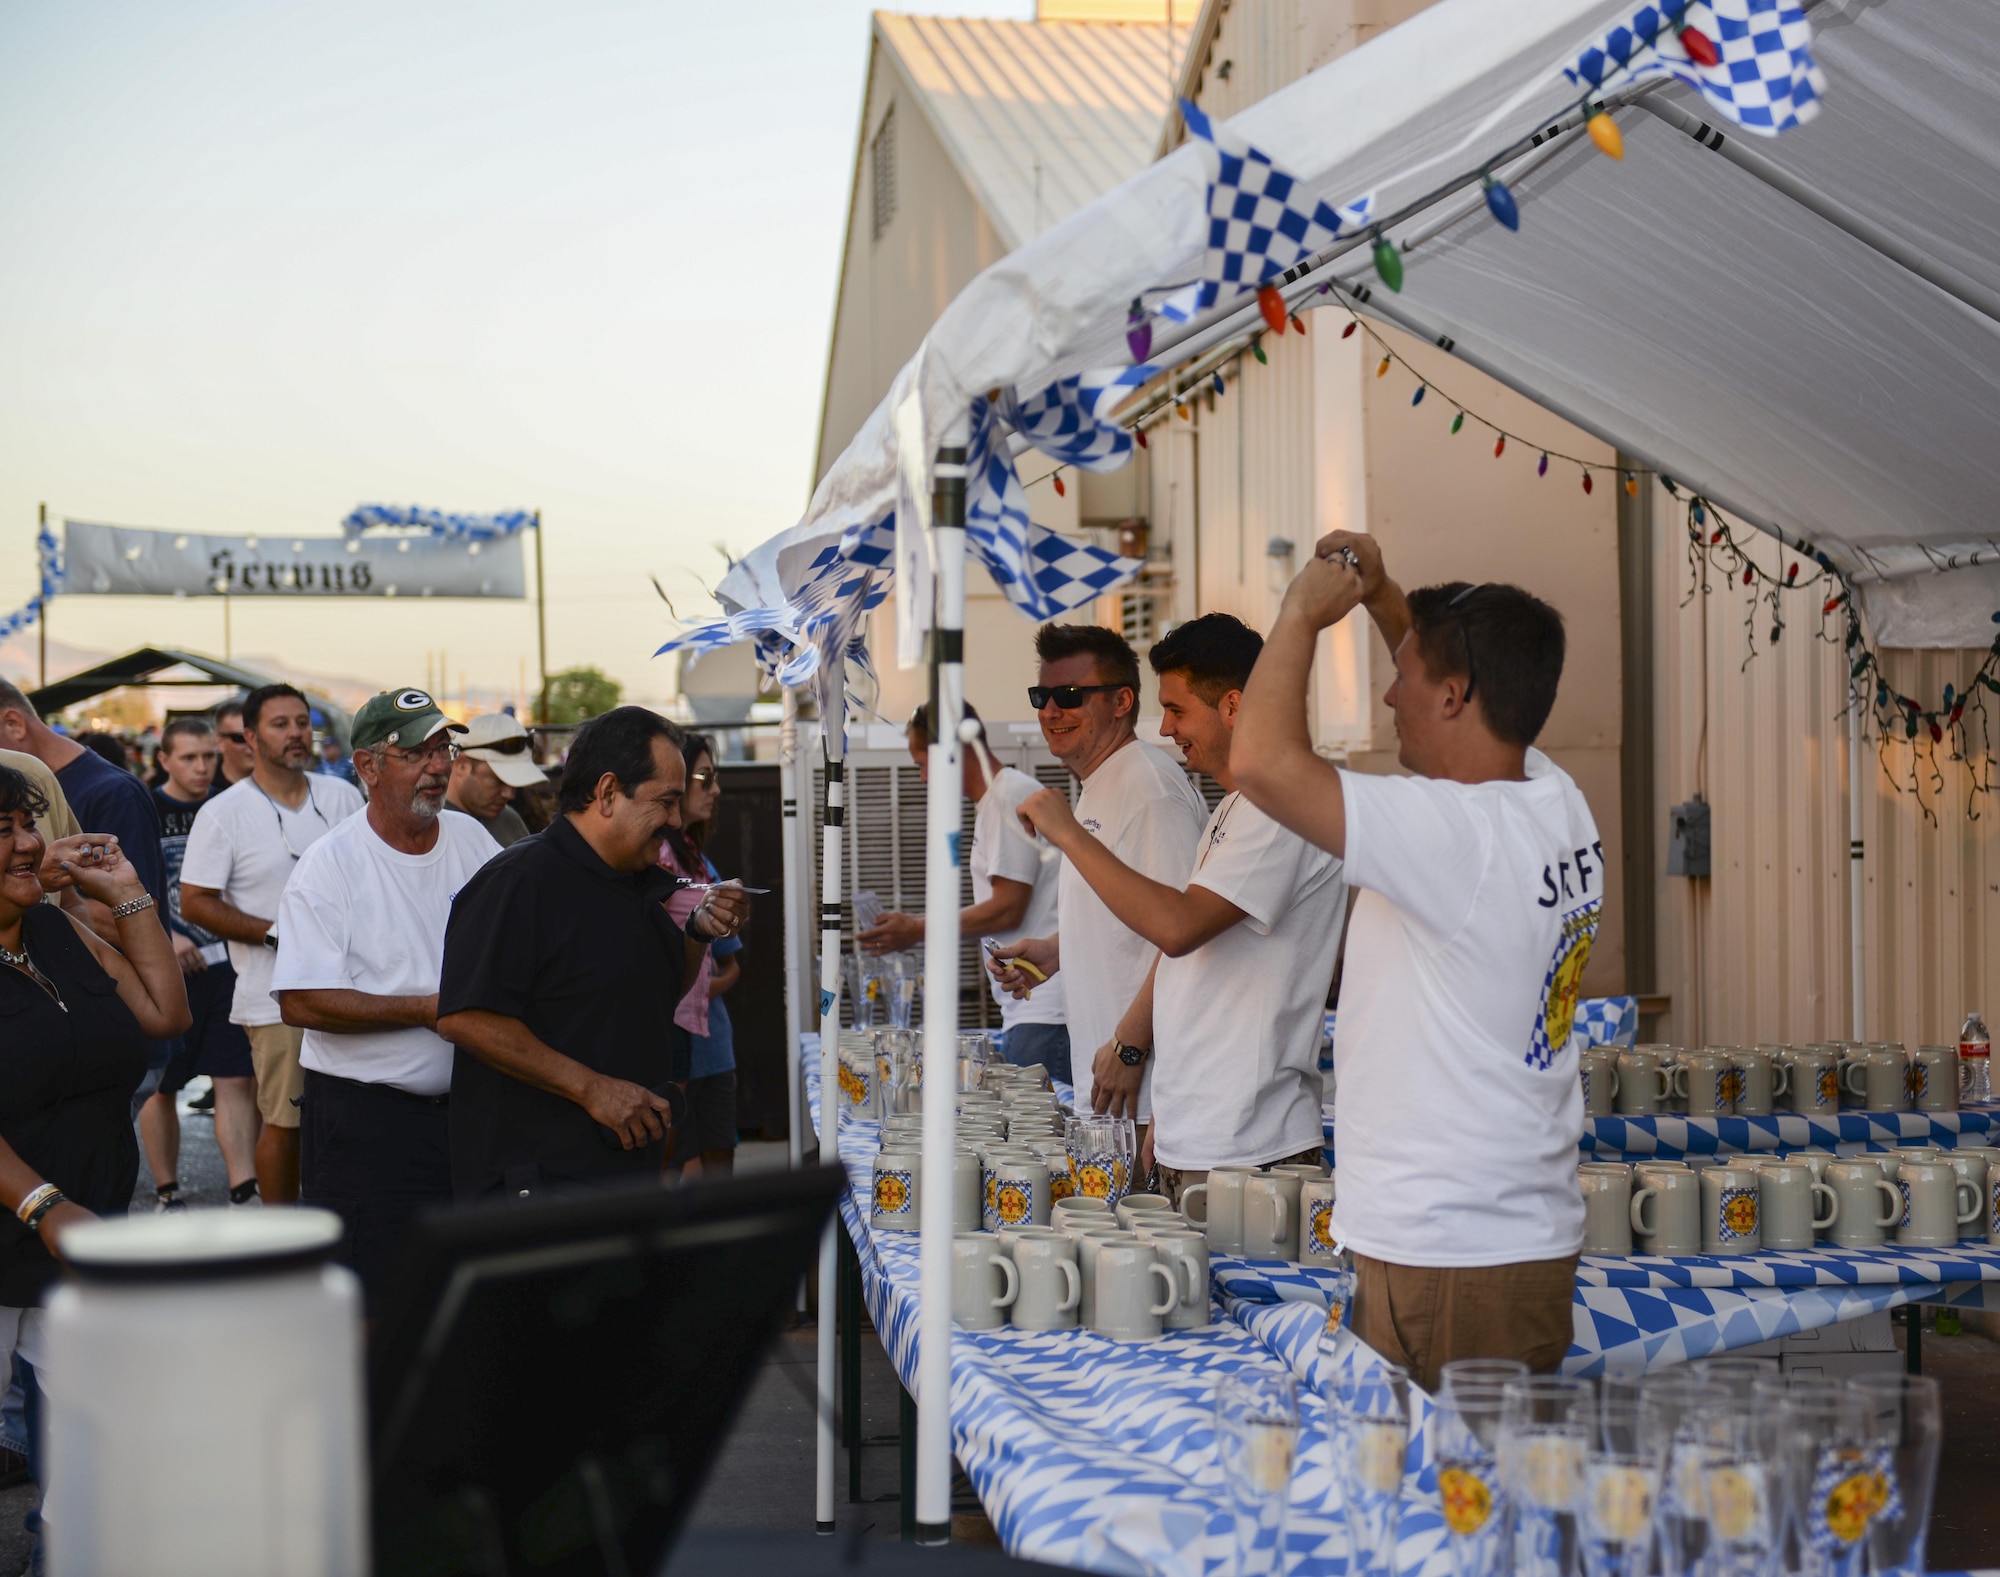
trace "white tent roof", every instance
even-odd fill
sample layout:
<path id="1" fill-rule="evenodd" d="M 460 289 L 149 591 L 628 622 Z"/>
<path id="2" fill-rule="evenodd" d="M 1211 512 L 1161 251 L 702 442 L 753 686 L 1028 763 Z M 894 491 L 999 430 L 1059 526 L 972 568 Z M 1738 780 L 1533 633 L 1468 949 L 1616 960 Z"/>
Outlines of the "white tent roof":
<path id="1" fill-rule="evenodd" d="M 1989 0 L 1830 0 L 1811 11 L 1827 91 L 1819 118 L 1771 139 L 1727 130 L 1720 154 L 1648 111 L 1705 121 L 1701 97 L 1660 83 L 1618 113 L 1627 157 L 1613 163 L 1576 134 L 1499 168 L 1521 203 L 1521 230 L 1509 234 L 1486 214 L 1476 183 L 1396 224 L 1389 234 L 1408 248 L 1403 294 L 1375 289 L 1363 308 L 1450 343 L 1456 353 L 1755 523 L 1813 543 L 1861 584 L 1884 644 L 1987 645 L 2000 599 L 2000 565 L 1934 571 L 1938 555 L 2000 555 L 2000 182 L 2000 36 Z M 778 552 L 797 558 L 896 507 L 899 466 L 892 411 L 921 412 L 927 452 L 971 399 L 998 385 L 1036 390 L 1055 377 L 1125 362 L 1125 309 L 1134 296 L 1198 276 L 1207 228 L 1203 153 L 1186 145 L 989 268 L 954 301 L 817 491 L 807 517 L 723 585 L 738 608 L 779 591 Z M 1377 216 L 1391 216 L 1573 110 L 1581 94 L 1560 69 L 1635 8 L 1635 0 L 1445 0 L 1258 104 L 1228 124 L 1318 196 L 1336 205 L 1373 191 Z M 1365 244 L 1290 290 L 1308 307 L 1327 278 L 1373 285 Z M 1215 320 L 1255 310 L 1245 295 L 1218 307 L 1176 355 L 1233 331 Z M 1794 186 L 1793 196 L 1731 161 L 1740 148 Z M 1858 227 L 1904 257 L 1899 262 L 1849 232 Z"/>

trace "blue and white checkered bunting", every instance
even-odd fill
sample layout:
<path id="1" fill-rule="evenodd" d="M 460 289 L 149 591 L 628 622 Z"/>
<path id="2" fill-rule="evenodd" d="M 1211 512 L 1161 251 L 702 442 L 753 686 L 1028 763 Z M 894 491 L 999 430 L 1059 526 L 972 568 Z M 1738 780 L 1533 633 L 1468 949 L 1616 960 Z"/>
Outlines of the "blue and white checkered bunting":
<path id="1" fill-rule="evenodd" d="M 535 512 L 517 510 L 486 514 L 452 512 L 417 506 L 373 505 L 359 505 L 342 520 L 342 531 L 353 536 L 374 528 L 421 530 L 433 537 L 477 541 L 496 540 L 537 526 Z"/>
<path id="2" fill-rule="evenodd" d="M 1004 396 L 1000 406 L 1007 422 L 1041 452 L 1068 464 L 1095 471 L 1111 471 L 1128 462 L 1135 444 L 1131 431 L 1099 417 L 1108 393 L 1138 386 L 1160 370 L 1144 366 L 1103 369 L 1058 380 L 1037 394 L 1023 398 Z M 1133 374 L 1143 375 L 1133 383 Z"/>
<path id="3" fill-rule="evenodd" d="M 1629 1046 L 1635 1044 L 1637 1029 L 1637 998 L 1630 996 L 1584 999 L 1578 1003 L 1573 1031 L 1589 1046 L 1606 1045 Z"/>
<path id="4" fill-rule="evenodd" d="M 1006 424 L 996 406 L 982 399 L 973 401 L 967 450 L 967 542 L 1009 601 L 1031 618 L 1045 620 L 1091 600 L 1136 575 L 1142 562 L 1051 531 L 1030 521 L 1026 495 L 1008 446 Z M 1072 400 L 1079 421 L 1072 436 L 1083 436 L 1082 405 Z"/>
<path id="5" fill-rule="evenodd" d="M 1586 48 L 1564 72 L 1577 85 L 1595 92 L 1658 75 L 1669 75 L 1700 93 L 1712 108 L 1743 130 L 1769 136 L 1810 120 L 1817 112 L 1826 84 L 1812 52 L 1812 28 L 1796 0 L 1701 0 L 1691 4 L 1651 3 L 1638 6 L 1629 17 Z M 1704 66 L 1689 56 L 1678 35 L 1690 26 L 1710 38 L 1721 58 L 1716 66 Z"/>
<path id="6" fill-rule="evenodd" d="M 44 614 L 47 601 L 58 592 L 63 578 L 62 552 L 50 528 L 44 523 L 38 529 L 36 541 L 37 551 L 39 588 L 36 596 L 20 608 L 0 617 L 0 639 L 4 639 L 31 625 Z"/>
<path id="7" fill-rule="evenodd" d="M 1337 208 L 1304 192 L 1296 178 L 1277 167 L 1268 155 L 1224 127 L 1217 127 L 1198 107 L 1184 100 L 1180 106 L 1189 131 L 1208 154 L 1210 174 L 1207 196 L 1209 228 L 1201 279 L 1169 296 L 1159 307 L 1161 317 L 1183 322 L 1223 300 L 1253 289 L 1338 240 L 1365 230 L 1372 214 L 1373 194 Z"/>

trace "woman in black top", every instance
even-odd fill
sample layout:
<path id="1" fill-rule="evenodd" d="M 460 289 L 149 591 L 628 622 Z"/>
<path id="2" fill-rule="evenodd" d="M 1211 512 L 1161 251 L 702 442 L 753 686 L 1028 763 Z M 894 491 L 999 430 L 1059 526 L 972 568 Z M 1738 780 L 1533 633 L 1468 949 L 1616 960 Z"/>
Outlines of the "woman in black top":
<path id="1" fill-rule="evenodd" d="M 147 1068 L 147 1039 L 177 1036 L 191 1024 L 184 987 L 158 908 L 111 835 L 86 833 L 45 846 L 35 822 L 48 806 L 22 773 L 0 766 L 0 1206 L 0 1307 L 31 1308 L 56 1275 L 62 1234 L 76 1223 L 127 1210 L 139 1164 L 129 1101 Z M 47 891 L 70 887 L 112 909 L 119 945 L 114 948 L 58 906 L 41 901 Z"/>

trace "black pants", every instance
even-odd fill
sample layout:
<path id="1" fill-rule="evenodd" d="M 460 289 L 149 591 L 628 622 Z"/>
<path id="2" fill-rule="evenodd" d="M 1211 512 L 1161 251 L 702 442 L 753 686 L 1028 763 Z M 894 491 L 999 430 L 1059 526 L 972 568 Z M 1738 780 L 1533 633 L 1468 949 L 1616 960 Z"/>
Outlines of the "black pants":
<path id="1" fill-rule="evenodd" d="M 357 1082 L 306 1068 L 301 1106 L 301 1201 L 336 1211 L 346 1225 L 343 1257 L 361 1280 L 369 1313 L 380 1312 L 382 1295 L 397 1261 L 410 1222 L 421 1211 L 452 1200 L 446 1097 L 421 1097 L 386 1085 Z"/>

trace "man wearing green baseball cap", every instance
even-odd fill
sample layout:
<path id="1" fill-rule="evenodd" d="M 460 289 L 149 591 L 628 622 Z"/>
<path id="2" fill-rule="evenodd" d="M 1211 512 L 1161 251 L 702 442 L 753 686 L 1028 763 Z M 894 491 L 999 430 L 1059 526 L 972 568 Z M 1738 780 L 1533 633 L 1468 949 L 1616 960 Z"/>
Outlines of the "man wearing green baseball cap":
<path id="1" fill-rule="evenodd" d="M 347 1225 L 346 1253 L 375 1309 L 412 1216 L 451 1197 L 448 1115 L 454 1050 L 435 1030 L 446 926 L 453 899 L 500 848 L 477 821 L 445 806 L 460 725 L 450 721 L 423 690 L 407 688 L 374 696 L 356 714 L 351 734 L 354 764 L 371 797 L 365 813 L 342 824 L 301 857 L 279 903 L 280 945 L 273 986 L 286 1022 L 302 1028 L 301 1200 L 334 1209 Z"/>

